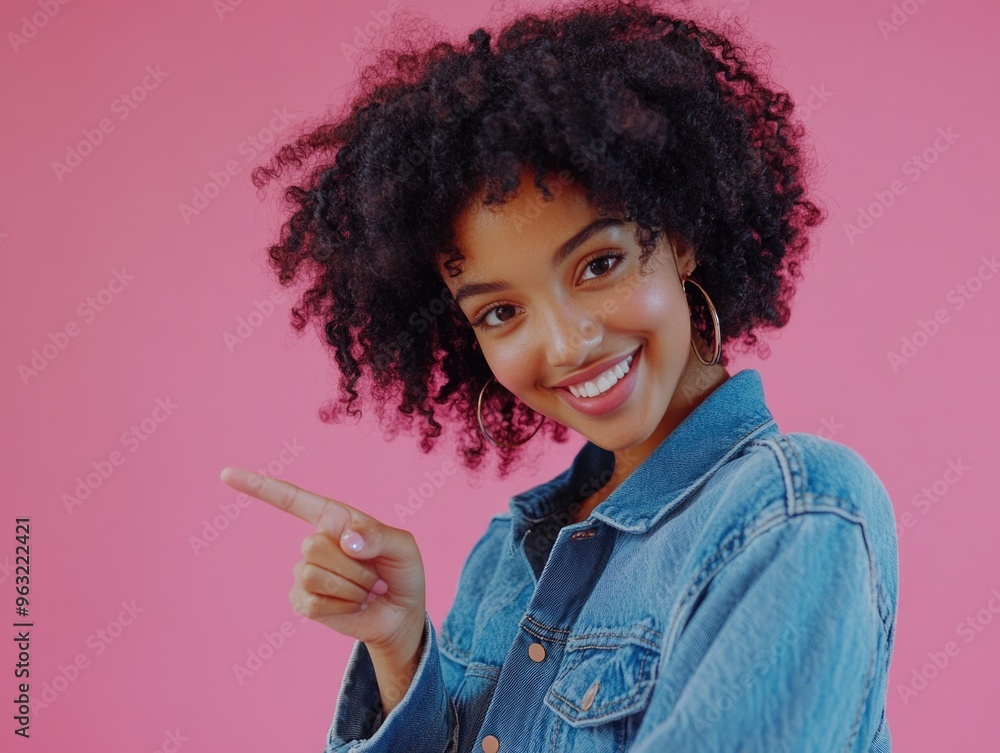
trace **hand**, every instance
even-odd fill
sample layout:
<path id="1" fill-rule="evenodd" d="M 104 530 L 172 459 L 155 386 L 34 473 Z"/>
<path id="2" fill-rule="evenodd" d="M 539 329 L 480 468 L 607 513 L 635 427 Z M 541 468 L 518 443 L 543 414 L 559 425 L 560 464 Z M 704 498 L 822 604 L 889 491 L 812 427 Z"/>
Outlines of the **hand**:
<path id="1" fill-rule="evenodd" d="M 294 566 L 295 584 L 289 593 L 289 600 L 295 610 L 338 632 L 364 642 L 371 648 L 389 651 L 398 646 L 411 646 L 422 637 L 425 611 L 425 578 L 422 560 L 414 538 L 408 531 L 389 526 L 347 504 L 309 492 L 286 481 L 228 466 L 220 474 L 220 479 L 231 487 L 268 503 L 316 526 L 317 530 L 304 539 L 301 548 L 304 558 Z M 359 534 L 364 545 L 358 550 L 350 548 Z"/>

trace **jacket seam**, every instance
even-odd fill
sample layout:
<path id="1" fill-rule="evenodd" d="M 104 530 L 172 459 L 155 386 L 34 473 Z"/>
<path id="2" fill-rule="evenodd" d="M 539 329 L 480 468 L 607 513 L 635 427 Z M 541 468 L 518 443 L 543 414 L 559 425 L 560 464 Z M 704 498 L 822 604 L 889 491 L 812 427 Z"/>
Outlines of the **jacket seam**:
<path id="1" fill-rule="evenodd" d="M 456 705 L 450 695 L 446 693 L 448 704 L 448 708 L 452 717 L 454 718 L 454 723 L 452 732 L 446 744 L 445 753 L 455 753 L 458 749 L 460 729 L 460 719 Z"/>
<path id="2" fill-rule="evenodd" d="M 440 642 L 439 649 L 450 659 L 456 663 L 465 666 L 470 661 L 472 652 L 471 650 L 467 652 L 460 648 L 452 642 L 442 624 L 442 629 L 438 631 Z"/>
<path id="3" fill-rule="evenodd" d="M 875 565 L 875 558 L 870 543 L 867 522 L 863 515 L 853 513 L 854 504 L 831 494 L 814 494 L 807 491 L 805 465 L 797 448 L 783 433 L 760 440 L 754 440 L 754 443 L 768 446 L 774 454 L 782 470 L 786 493 L 786 506 L 790 516 L 813 510 L 818 511 L 824 509 L 814 503 L 829 500 L 834 502 L 835 512 L 842 513 L 844 517 L 860 525 L 868 559 L 875 606 L 887 638 L 890 632 L 891 613 L 888 594 L 880 572 Z"/>

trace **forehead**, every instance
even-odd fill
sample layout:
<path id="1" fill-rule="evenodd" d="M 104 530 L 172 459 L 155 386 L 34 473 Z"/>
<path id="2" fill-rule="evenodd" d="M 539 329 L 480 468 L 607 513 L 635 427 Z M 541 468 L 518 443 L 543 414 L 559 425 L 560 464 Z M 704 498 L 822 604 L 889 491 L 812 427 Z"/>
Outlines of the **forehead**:
<path id="1" fill-rule="evenodd" d="M 470 270 L 487 268 L 495 261 L 507 258 L 514 252 L 541 253 L 547 257 L 571 234 L 597 216 L 596 210 L 586 197 L 585 191 L 577 185 L 564 183 L 555 176 L 547 176 L 547 185 L 554 198 L 547 200 L 535 185 L 533 171 L 522 170 L 520 183 L 514 197 L 503 204 L 483 205 L 484 189 L 457 217 L 454 224 L 454 241 L 463 255 L 461 280 L 470 275 Z"/>

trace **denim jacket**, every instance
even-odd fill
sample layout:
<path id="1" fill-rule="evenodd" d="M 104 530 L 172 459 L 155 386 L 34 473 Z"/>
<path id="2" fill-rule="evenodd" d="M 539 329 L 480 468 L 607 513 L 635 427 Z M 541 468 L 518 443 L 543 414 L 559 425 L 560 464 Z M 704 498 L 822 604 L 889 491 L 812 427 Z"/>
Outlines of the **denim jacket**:
<path id="1" fill-rule="evenodd" d="M 585 520 L 574 524 L 566 508 L 590 495 L 610 477 L 614 455 L 588 441 L 565 472 L 509 500 L 509 511 L 494 516 L 462 566 L 454 604 L 437 631 L 425 612 L 424 642 L 413 682 L 400 702 L 383 718 L 379 691 L 367 647 L 357 640 L 347 665 L 324 752 L 385 753 L 689 753 L 693 751 L 841 752 L 891 750 L 885 703 L 897 608 L 897 543 L 894 514 L 886 489 L 861 456 L 842 444 L 808 433 L 782 434 L 765 403 L 760 373 L 746 368 L 715 388 Z"/>

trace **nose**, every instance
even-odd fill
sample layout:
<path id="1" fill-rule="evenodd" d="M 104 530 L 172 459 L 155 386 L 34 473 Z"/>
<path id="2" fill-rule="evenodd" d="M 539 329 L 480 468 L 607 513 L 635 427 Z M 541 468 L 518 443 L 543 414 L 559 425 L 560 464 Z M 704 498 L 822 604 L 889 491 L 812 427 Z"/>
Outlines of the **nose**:
<path id="1" fill-rule="evenodd" d="M 581 306 L 570 301 L 561 301 L 547 309 L 541 320 L 541 327 L 537 335 L 544 344 L 549 365 L 555 369 L 575 368 L 587 362 L 598 349 L 604 332 L 598 320 Z"/>

